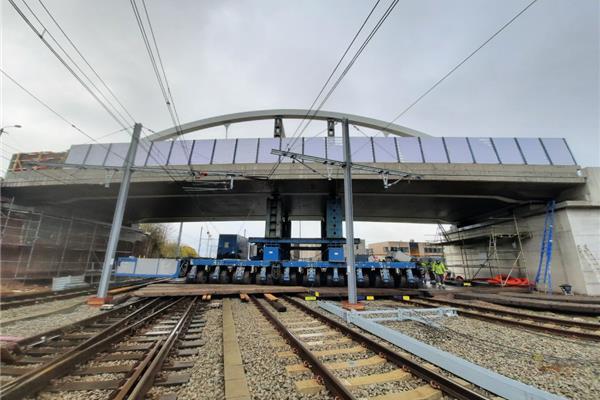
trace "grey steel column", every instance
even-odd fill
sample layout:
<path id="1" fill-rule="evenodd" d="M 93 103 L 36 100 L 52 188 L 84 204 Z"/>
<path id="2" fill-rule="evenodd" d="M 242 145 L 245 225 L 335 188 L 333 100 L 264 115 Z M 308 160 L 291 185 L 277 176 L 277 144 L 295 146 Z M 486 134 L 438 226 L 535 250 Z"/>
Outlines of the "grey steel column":
<path id="1" fill-rule="evenodd" d="M 201 226 L 200 234 L 199 239 L 198 248 L 197 252 L 199 258 L 200 257 L 200 253 L 202 241 L 203 230 L 203 226 Z"/>
<path id="2" fill-rule="evenodd" d="M 120 186 L 114 215 L 110 233 L 100 281 L 97 294 L 97 298 L 105 298 L 107 295 L 113 260 L 115 256 L 120 234 L 128 193 L 132 171 L 131 168 L 134 162 L 142 127 L 141 123 L 135 123 L 132 138 L 125 161 L 125 166 L 122 181 Z"/>
<path id="3" fill-rule="evenodd" d="M 353 220 L 353 204 L 352 181 L 352 170 L 351 151 L 349 133 L 349 124 L 347 119 L 344 119 L 342 123 L 344 155 L 344 195 L 345 211 L 346 233 L 346 255 L 348 288 L 348 302 L 351 304 L 357 304 L 356 274 L 355 264 L 354 245 Z"/>
<path id="4" fill-rule="evenodd" d="M 181 257 L 181 242 L 183 226 L 183 222 L 180 222 L 180 224 L 178 236 L 176 252 L 176 257 L 179 258 Z"/>

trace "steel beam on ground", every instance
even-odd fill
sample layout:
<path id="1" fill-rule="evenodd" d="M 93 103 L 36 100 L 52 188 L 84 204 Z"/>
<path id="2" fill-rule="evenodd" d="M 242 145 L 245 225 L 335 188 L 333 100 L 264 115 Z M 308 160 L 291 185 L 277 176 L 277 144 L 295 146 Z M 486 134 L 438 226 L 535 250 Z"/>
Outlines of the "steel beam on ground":
<path id="1" fill-rule="evenodd" d="M 105 299 L 107 295 L 113 260 L 115 256 L 118 243 L 129 189 L 130 180 L 132 172 L 131 168 L 134 162 L 140 136 L 142 125 L 138 123 L 135 123 L 132 138 L 125 161 L 125 169 L 119 191 L 108 243 L 103 266 L 101 277 L 98 288 L 97 297 L 101 299 Z"/>

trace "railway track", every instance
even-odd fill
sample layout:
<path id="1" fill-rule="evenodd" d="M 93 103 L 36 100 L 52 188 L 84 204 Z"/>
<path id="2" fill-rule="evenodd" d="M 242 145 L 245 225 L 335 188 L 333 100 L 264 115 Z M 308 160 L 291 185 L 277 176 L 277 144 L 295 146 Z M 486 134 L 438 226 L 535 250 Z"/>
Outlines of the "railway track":
<path id="1" fill-rule="evenodd" d="M 292 348 L 293 352 L 282 352 L 277 355 L 282 357 L 298 355 L 303 359 L 303 364 L 288 365 L 285 370 L 289 374 L 294 374 L 312 371 L 317 379 L 300 380 L 296 382 L 296 388 L 302 393 L 316 393 L 325 388 L 337 399 L 347 399 L 368 398 L 374 400 L 426 399 L 430 400 L 441 399 L 444 394 L 456 399 L 489 399 L 486 393 L 465 381 L 449 376 L 433 365 L 425 362 L 417 361 L 407 353 L 396 351 L 342 324 L 313 310 L 295 299 L 285 298 L 286 312 L 276 314 L 266 301 L 251 297 L 253 303 Z M 374 369 L 381 372 L 368 374 Z"/>
<path id="2" fill-rule="evenodd" d="M 428 298 L 426 299 L 419 299 L 401 300 L 401 302 L 427 307 L 451 306 L 458 308 L 459 315 L 470 317 L 502 324 L 513 325 L 532 330 L 544 332 L 568 337 L 572 337 L 595 341 L 600 341 L 600 323 L 539 315 L 515 311 L 503 310 L 493 307 L 471 304 L 473 303 L 466 301 L 441 299 L 435 298 Z"/>
<path id="3" fill-rule="evenodd" d="M 0 385 L 0 397 L 7 400 L 24 398 L 39 393 L 59 399 L 67 392 L 82 391 L 101 391 L 95 398 L 120 399 L 130 398 L 143 399 L 154 386 L 176 386 L 187 382 L 190 376 L 180 372 L 193 366 L 192 362 L 179 361 L 174 358 L 196 355 L 203 343 L 199 340 L 204 326 L 203 315 L 206 307 L 195 298 L 139 300 L 134 306 L 122 306 L 103 318 L 95 317 L 85 320 L 79 331 L 63 328 L 20 341 L 23 353 L 12 364 L 2 366 L 2 376 L 12 378 Z"/>
<path id="4" fill-rule="evenodd" d="M 64 300 L 87 295 L 94 294 L 97 289 L 95 288 L 89 288 L 83 289 L 73 289 L 57 292 L 47 292 L 26 294 L 20 295 L 4 296 L 0 297 L 0 310 L 5 310 L 18 307 L 31 305 L 59 300 Z M 117 294 L 135 290 L 148 285 L 159 282 L 160 281 L 137 281 L 135 282 L 129 282 L 118 285 L 114 285 L 108 294 Z"/>

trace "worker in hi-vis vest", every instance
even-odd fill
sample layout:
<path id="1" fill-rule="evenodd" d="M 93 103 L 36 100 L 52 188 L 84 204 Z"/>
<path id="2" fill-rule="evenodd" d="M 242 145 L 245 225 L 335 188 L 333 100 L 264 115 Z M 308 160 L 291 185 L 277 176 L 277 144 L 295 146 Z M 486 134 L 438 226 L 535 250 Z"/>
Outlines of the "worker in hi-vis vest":
<path id="1" fill-rule="evenodd" d="M 442 260 L 437 260 L 435 261 L 434 261 L 432 266 L 432 270 L 435 276 L 436 283 L 436 287 L 438 287 L 445 288 L 444 283 L 444 274 L 445 274 L 447 270 L 445 265 Z"/>

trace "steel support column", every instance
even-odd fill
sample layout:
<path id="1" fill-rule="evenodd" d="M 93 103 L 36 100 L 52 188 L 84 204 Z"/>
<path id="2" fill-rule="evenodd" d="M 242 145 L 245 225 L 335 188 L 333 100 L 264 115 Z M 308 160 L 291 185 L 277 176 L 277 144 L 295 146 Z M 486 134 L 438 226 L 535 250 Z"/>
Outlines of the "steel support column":
<path id="1" fill-rule="evenodd" d="M 114 258 L 116 254 L 125 208 L 127 198 L 128 194 L 132 169 L 141 132 L 142 124 L 135 123 L 132 138 L 126 158 L 122 181 L 120 186 L 114 215 L 112 224 L 101 276 L 97 293 L 97 297 L 101 299 L 106 298 L 108 290 L 109 282 Z"/>
<path id="2" fill-rule="evenodd" d="M 348 119 L 344 119 L 342 123 L 344 156 L 344 192 L 346 232 L 346 256 L 347 270 L 348 292 L 348 302 L 351 304 L 357 304 L 356 274 L 355 266 L 354 243 L 353 220 L 353 204 L 352 181 L 352 166 Z"/>

